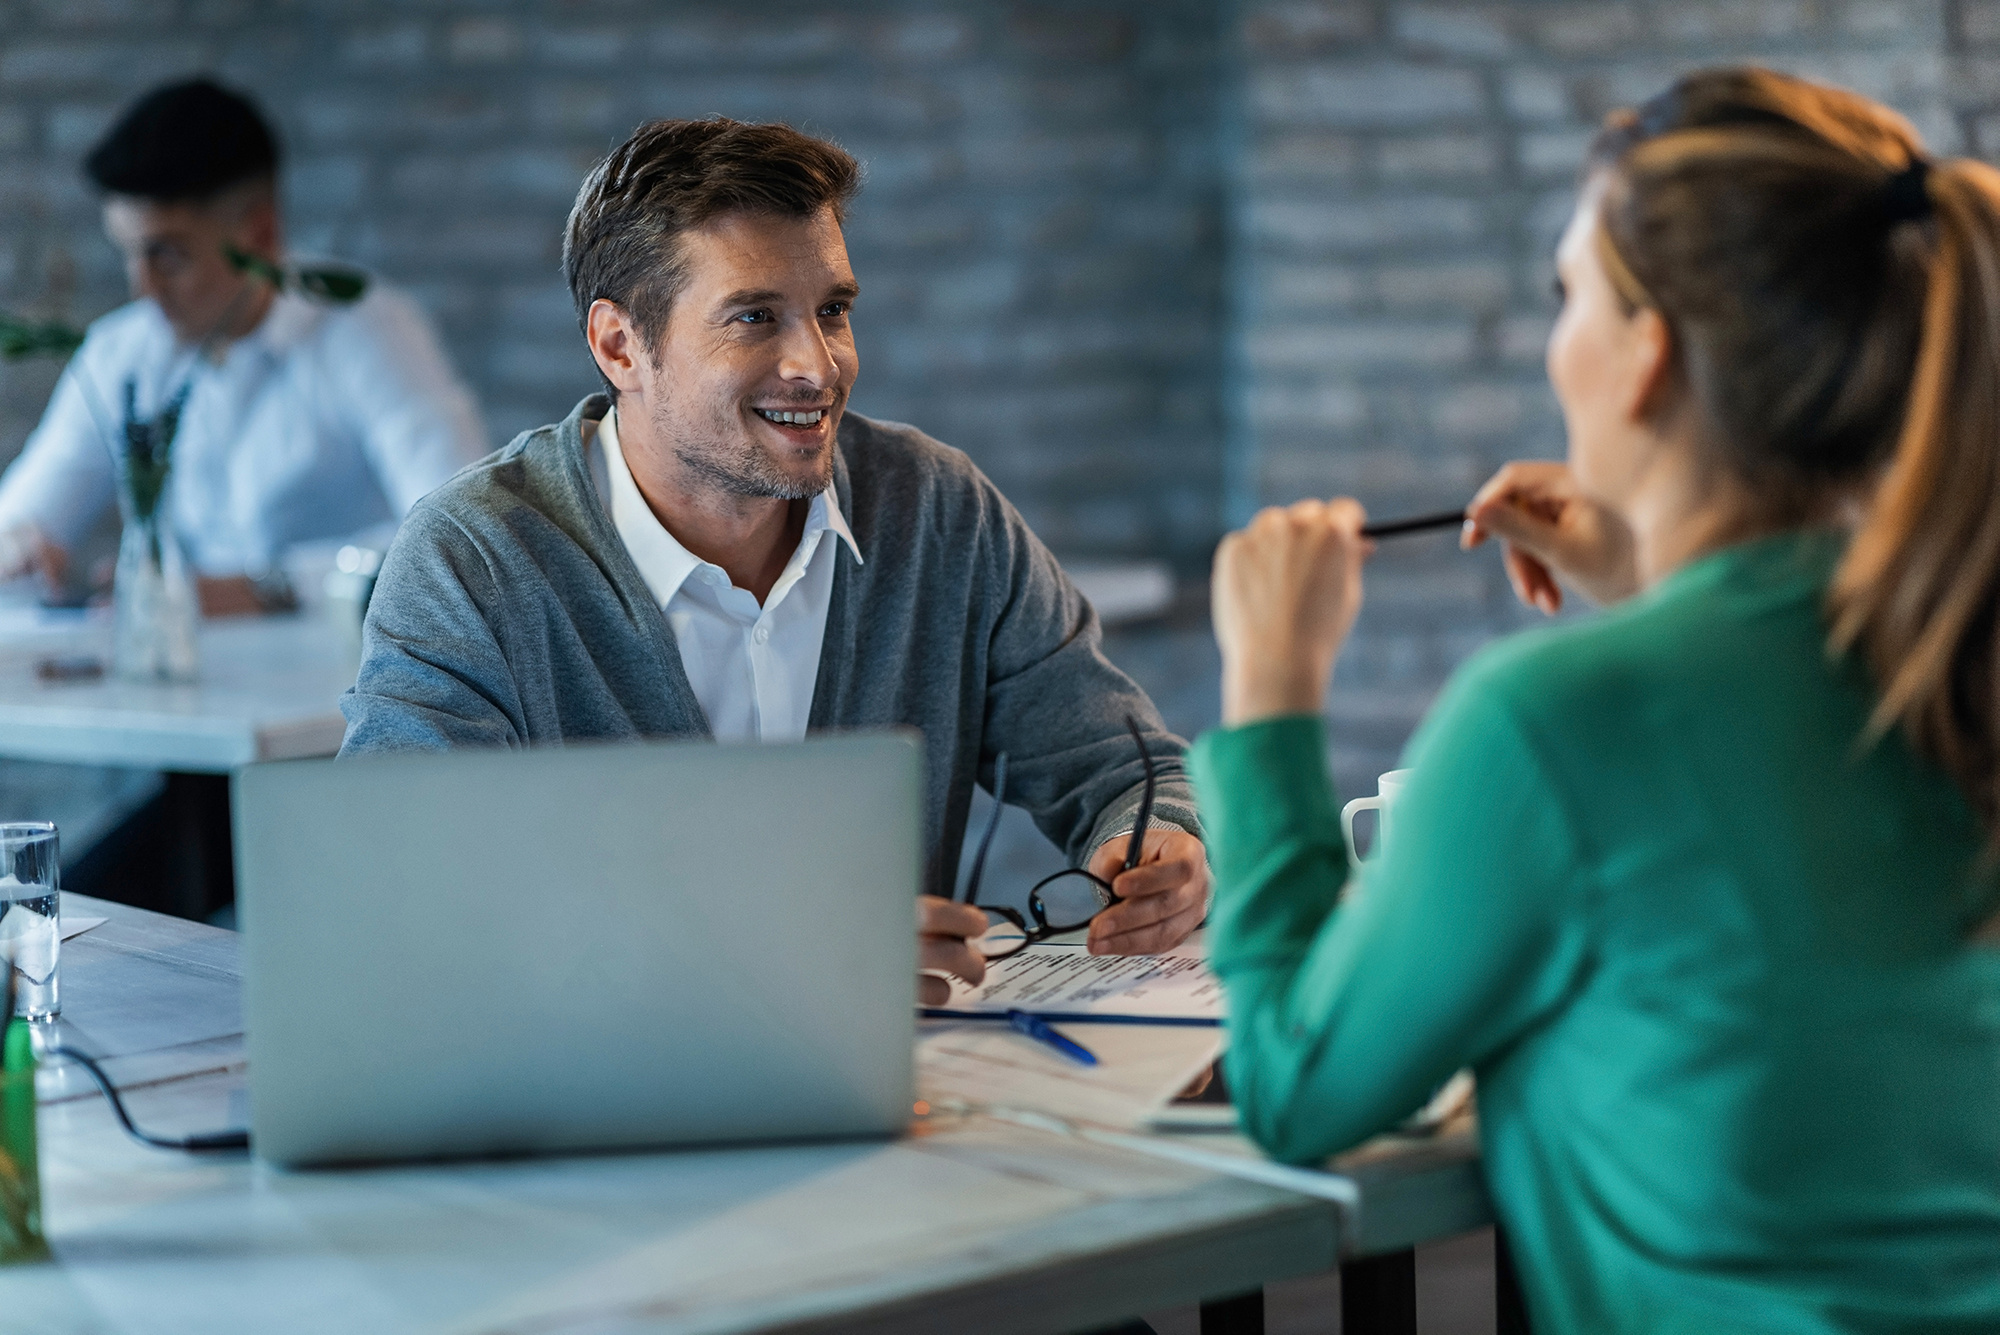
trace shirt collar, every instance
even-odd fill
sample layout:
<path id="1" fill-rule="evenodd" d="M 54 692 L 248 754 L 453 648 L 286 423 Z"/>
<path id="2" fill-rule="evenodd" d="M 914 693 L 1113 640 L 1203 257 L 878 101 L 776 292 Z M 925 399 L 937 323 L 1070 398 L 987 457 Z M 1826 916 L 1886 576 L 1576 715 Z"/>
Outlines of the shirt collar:
<path id="1" fill-rule="evenodd" d="M 655 515 L 640 492 L 623 455 L 617 429 L 617 414 L 615 406 L 597 424 L 597 440 L 604 459 L 612 521 L 648 586 L 662 607 L 669 603 L 689 577 L 707 564 L 683 546 Z M 864 562 L 859 547 L 840 509 L 836 492 L 831 485 L 811 502 L 798 551 L 809 558 L 824 532 L 831 531 L 844 541 L 858 565 Z"/>
<path id="2" fill-rule="evenodd" d="M 305 341 L 323 318 L 324 312 L 321 307 L 292 292 L 277 291 L 263 321 L 239 342 L 245 345 L 262 348 L 277 356 L 281 356 Z"/>
<path id="3" fill-rule="evenodd" d="M 835 487 L 830 484 L 820 496 L 815 499 L 813 511 L 808 517 L 808 530 L 811 530 L 816 515 L 820 514 L 820 503 L 824 501 L 824 526 L 842 539 L 851 553 L 857 566 L 866 563 L 840 508 Z"/>
<path id="4" fill-rule="evenodd" d="M 654 597 L 662 607 L 670 602 L 684 583 L 703 564 L 662 525 L 640 493 L 624 459 L 616 427 L 616 408 L 608 411 L 597 425 L 597 441 L 604 457 L 609 488 L 608 499 L 613 523 Z"/>

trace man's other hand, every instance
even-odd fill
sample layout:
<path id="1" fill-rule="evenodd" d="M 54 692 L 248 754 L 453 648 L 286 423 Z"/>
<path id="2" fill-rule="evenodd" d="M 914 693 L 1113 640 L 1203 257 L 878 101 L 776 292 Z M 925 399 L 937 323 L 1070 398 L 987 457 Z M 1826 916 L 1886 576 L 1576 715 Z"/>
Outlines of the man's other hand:
<path id="1" fill-rule="evenodd" d="M 0 580 L 10 580 L 30 574 L 39 574 L 50 595 L 60 595 L 68 575 L 69 561 L 67 551 L 52 540 L 34 523 L 24 522 L 0 532 Z"/>
<path id="2" fill-rule="evenodd" d="M 202 617 L 213 618 L 261 615 L 265 610 L 254 583 L 248 577 L 240 576 L 201 576 L 197 578 L 197 593 Z"/>
<path id="3" fill-rule="evenodd" d="M 1122 870 L 1130 836 L 1112 839 L 1097 850 L 1087 869 L 1110 884 L 1123 901 L 1099 913 L 1090 924 L 1087 946 L 1092 954 L 1159 954 L 1183 942 L 1201 922 L 1207 909 L 1210 875 L 1203 845 L 1194 835 L 1172 827 L 1155 827 L 1145 835 L 1140 863 L 1130 871 Z"/>
<path id="4" fill-rule="evenodd" d="M 988 923 L 984 914 L 973 907 L 926 894 L 917 898 L 918 966 L 918 995 L 921 1006 L 942 1006 L 950 999 L 950 985 L 939 973 L 955 975 L 974 987 L 982 983 L 985 973 L 985 962 L 966 942 L 984 932 Z"/>

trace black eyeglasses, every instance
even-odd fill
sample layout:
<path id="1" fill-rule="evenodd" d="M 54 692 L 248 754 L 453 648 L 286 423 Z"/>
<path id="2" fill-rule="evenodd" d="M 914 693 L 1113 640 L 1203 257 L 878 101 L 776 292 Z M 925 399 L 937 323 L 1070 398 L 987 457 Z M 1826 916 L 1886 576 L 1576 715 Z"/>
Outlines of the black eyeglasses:
<path id="1" fill-rule="evenodd" d="M 996 756 L 992 807 L 960 900 L 981 910 L 989 920 L 986 930 L 968 944 L 987 961 L 1004 960 L 1043 940 L 1087 926 L 1098 913 L 1122 900 L 1107 882 L 1082 868 L 1071 868 L 1046 877 L 1029 891 L 1027 916 L 1012 907 L 979 904 L 977 898 L 986 857 L 1000 819 L 1006 792 L 1007 754 Z M 1155 771 L 1136 720 L 1128 716 L 1125 722 L 1138 748 L 1144 771 L 1144 789 L 1134 828 L 1129 838 L 1123 869 L 1128 871 L 1139 865 L 1154 799 Z"/>

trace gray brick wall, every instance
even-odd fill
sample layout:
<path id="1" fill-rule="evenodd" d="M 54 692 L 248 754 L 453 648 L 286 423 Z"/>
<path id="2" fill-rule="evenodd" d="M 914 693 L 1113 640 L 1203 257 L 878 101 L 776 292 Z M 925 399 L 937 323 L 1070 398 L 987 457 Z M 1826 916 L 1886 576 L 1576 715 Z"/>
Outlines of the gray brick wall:
<path id="1" fill-rule="evenodd" d="M 1561 431 L 1539 364 L 1550 317 L 1548 254 L 1568 208 L 1575 167 L 1597 118 L 1698 64 L 1753 60 L 1850 84 L 1906 110 L 1940 148 L 2000 152 L 2000 0 L 1473 0 L 1070 0 L 1064 3 L 563 3 L 558 0 L 0 0 L 0 304 L 92 316 L 119 301 L 123 285 L 74 164 L 119 104 L 152 81 L 213 69 L 265 99 L 291 148 L 288 197 L 297 245 L 360 260 L 414 289 L 442 324 L 454 359 L 481 395 L 494 441 L 562 413 L 593 383 L 556 270 L 559 223 L 584 168 L 644 116 L 720 113 L 789 120 L 846 142 L 871 173 L 849 233 L 862 279 L 860 409 L 912 421 L 972 453 L 1065 554 L 1163 554 L 1197 577 L 1221 524 L 1264 502 L 1349 491 L 1383 515 L 1457 504 L 1502 459 L 1559 452 Z M 1333 702 L 1338 778 L 1349 792 L 1372 786 L 1449 670 L 1494 635 L 1523 624 L 1491 555 L 1464 556 L 1438 536 L 1385 548 Z M 1214 719 L 1214 660 L 1198 622 L 1120 636 L 1113 646 L 1189 731 Z M 0 456 L 15 449 L 39 412 L 55 369 L 0 366 Z"/>
<path id="2" fill-rule="evenodd" d="M 1239 86 L 1231 179 L 1236 371 L 1231 383 L 1231 510 L 1335 492 L 1356 494 L 1379 516 L 1456 506 L 1504 459 L 1561 454 L 1561 425 L 1540 365 L 1552 310 L 1550 253 L 1571 205 L 1574 178 L 1593 127 L 1607 110 L 1645 98 L 1689 67 L 1751 61 L 1846 84 L 1904 110 L 1939 149 L 1956 150 L 1965 139 L 2000 147 L 2000 3 L 1949 5 L 1933 0 L 1690 0 L 1433 4 L 1355 0 L 1246 0 L 1235 16 Z M 1538 619 L 1517 609 L 1493 554 L 1460 555 L 1449 536 L 1386 545 L 1371 569 L 1367 605 L 1339 672 L 1333 710 L 1335 770 L 1346 792 L 1369 792 L 1450 670 L 1494 635 Z"/>
<path id="3" fill-rule="evenodd" d="M 92 317 L 123 299 L 122 277 L 75 164 L 118 107 L 146 85 L 186 72 L 210 70 L 259 96 L 280 126 L 290 154 L 286 192 L 295 246 L 358 260 L 413 289 L 441 324 L 456 364 L 480 394 L 493 441 L 562 415 L 594 382 L 558 271 L 560 225 L 584 169 L 645 117 L 717 114 L 790 121 L 845 143 L 870 172 L 848 233 L 861 280 L 859 410 L 913 422 L 975 455 L 1051 542 L 1074 554 L 1167 553 L 1198 567 L 1220 524 L 1221 179 L 1214 154 L 1220 20 L 1212 2 L 1097 0 L 1047 5 L 554 3 L 549 0 L 473 0 L 252 3 L 248 0 L 0 0 L 0 304 Z M 55 372 L 46 364 L 0 368 L 0 458 L 13 454 L 38 415 Z"/>

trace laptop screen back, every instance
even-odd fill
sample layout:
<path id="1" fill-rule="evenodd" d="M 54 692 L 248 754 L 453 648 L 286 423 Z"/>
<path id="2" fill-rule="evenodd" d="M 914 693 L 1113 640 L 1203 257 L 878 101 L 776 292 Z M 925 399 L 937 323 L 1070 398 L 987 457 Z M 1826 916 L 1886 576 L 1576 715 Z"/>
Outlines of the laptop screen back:
<path id="1" fill-rule="evenodd" d="M 253 1143 L 262 1157 L 286 1164 L 893 1133 L 909 1118 L 915 957 L 912 908 L 921 864 L 921 751 L 910 735 L 853 735 L 781 746 L 657 743 L 393 756 L 252 766 L 235 784 L 238 891 L 244 938 Z"/>

